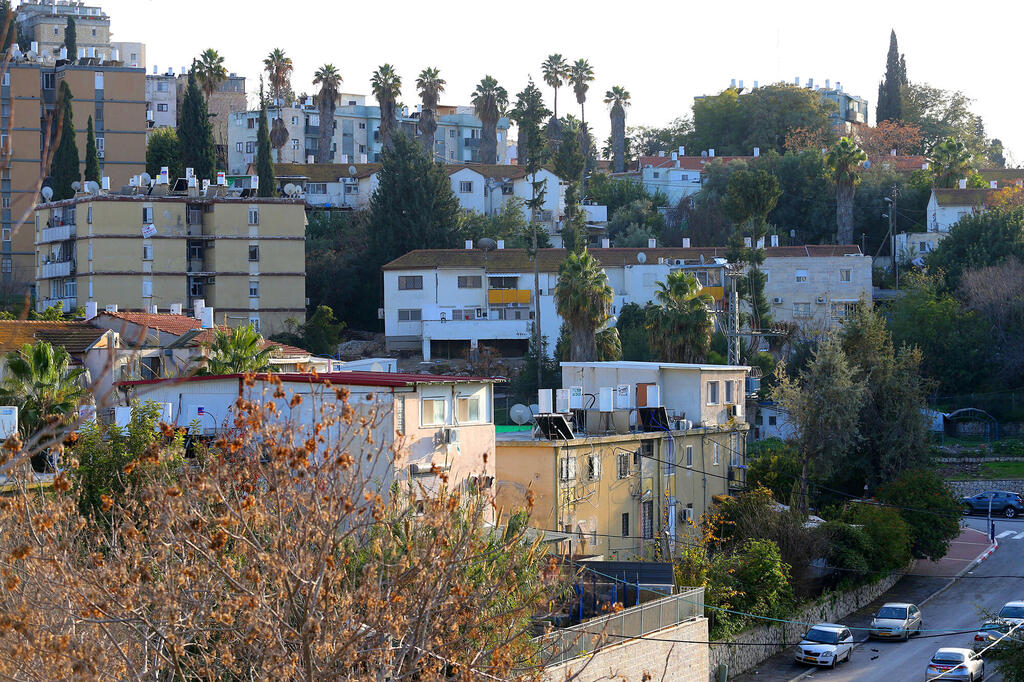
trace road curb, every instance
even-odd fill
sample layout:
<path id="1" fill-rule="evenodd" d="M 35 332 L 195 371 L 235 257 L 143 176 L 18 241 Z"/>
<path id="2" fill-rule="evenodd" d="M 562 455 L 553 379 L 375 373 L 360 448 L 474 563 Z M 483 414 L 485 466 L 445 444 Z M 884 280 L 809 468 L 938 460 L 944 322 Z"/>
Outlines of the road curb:
<path id="1" fill-rule="evenodd" d="M 986 560 L 999 546 L 998 540 L 996 538 L 985 551 L 980 554 L 969 564 L 952 578 L 948 582 L 919 603 L 921 607 L 944 592 L 967 573 Z M 789 680 L 788 682 L 796 682 L 807 679 L 816 673 L 822 668 L 814 667 Z M 855 643 L 851 649 L 851 652 L 859 647 L 872 641 L 868 639 L 861 642 Z"/>

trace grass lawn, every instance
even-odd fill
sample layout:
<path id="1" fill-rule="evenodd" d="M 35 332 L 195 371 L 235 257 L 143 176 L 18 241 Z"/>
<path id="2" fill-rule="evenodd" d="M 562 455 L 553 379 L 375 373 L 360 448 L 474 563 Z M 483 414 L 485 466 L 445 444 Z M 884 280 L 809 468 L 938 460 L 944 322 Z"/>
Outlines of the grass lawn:
<path id="1" fill-rule="evenodd" d="M 977 468 L 969 471 L 959 471 L 953 475 L 946 477 L 952 480 L 1006 480 L 1024 479 L 1024 462 L 985 462 L 979 464 Z"/>

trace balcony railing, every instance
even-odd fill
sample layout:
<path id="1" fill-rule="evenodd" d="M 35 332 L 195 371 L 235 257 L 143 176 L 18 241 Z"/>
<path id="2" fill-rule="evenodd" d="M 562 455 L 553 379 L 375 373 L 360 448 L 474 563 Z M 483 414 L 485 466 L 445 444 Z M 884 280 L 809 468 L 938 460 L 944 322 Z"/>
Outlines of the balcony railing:
<path id="1" fill-rule="evenodd" d="M 40 300 L 39 304 L 43 310 L 56 305 L 61 305 L 64 312 L 72 312 L 77 306 L 77 301 L 76 297 L 64 297 L 62 298 L 44 298 Z"/>
<path id="2" fill-rule="evenodd" d="M 553 211 L 549 210 L 537 210 L 533 212 L 533 221 L 540 223 L 550 223 L 553 218 Z"/>
<path id="3" fill-rule="evenodd" d="M 306 125 L 305 128 L 305 135 L 315 137 L 319 136 L 320 132 L 320 126 Z"/>
<path id="4" fill-rule="evenodd" d="M 46 263 L 41 266 L 41 278 L 53 278 L 68 277 L 75 273 L 75 260 L 69 260 L 67 261 Z"/>
<path id="5" fill-rule="evenodd" d="M 464 138 L 464 146 L 469 149 L 476 149 L 480 147 L 481 142 L 481 138 Z"/>
<path id="6" fill-rule="evenodd" d="M 488 289 L 488 302 L 491 304 L 529 304 L 531 301 L 531 290 L 509 289 Z"/>
<path id="7" fill-rule="evenodd" d="M 43 228 L 40 232 L 40 236 L 39 243 L 50 243 L 54 242 L 65 241 L 74 237 L 76 233 L 74 225 L 59 225 L 61 226 Z"/>

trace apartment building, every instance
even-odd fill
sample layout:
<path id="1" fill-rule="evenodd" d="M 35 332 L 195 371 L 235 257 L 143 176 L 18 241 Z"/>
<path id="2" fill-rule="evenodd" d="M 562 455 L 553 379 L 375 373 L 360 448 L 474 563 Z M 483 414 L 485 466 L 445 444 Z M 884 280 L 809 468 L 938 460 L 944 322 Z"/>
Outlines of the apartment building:
<path id="1" fill-rule="evenodd" d="M 665 363 L 611 362 L 603 363 L 562 363 L 562 387 L 553 403 L 550 388 L 538 396 L 541 414 L 536 423 L 559 422 L 566 425 L 559 434 L 543 427 L 496 434 L 496 503 L 504 512 L 526 508 L 530 498 L 530 525 L 564 538 L 574 554 L 602 555 L 609 560 L 651 559 L 666 541 L 670 547 L 694 541 L 695 524 L 714 503 L 745 487 L 747 424 L 743 421 L 747 367 Z"/>
<path id="2" fill-rule="evenodd" d="M 984 213 L 987 209 L 991 195 L 999 189 L 1000 181 L 992 178 L 988 189 L 967 189 L 965 180 L 961 180 L 959 188 L 936 188 L 932 190 L 926 209 L 927 232 L 901 232 L 895 236 L 896 254 L 899 262 L 923 265 L 923 258 L 937 247 L 940 242 L 948 235 L 953 226 L 965 217 Z"/>
<path id="3" fill-rule="evenodd" d="M 43 163 L 41 150 L 49 146 L 50 123 L 61 81 L 67 81 L 73 95 L 72 108 L 80 159 L 84 170 L 88 117 L 93 118 L 101 172 L 115 186 L 127 185 L 129 178 L 145 171 L 146 121 L 144 71 L 114 62 L 99 63 L 98 59 L 84 59 L 75 64 L 63 63 L 51 66 L 21 57 L 9 64 L 0 89 L 0 124 L 5 132 L 0 136 L 5 144 L 10 137 L 10 167 L 1 171 L 0 192 L 2 199 L 2 250 L 0 254 L 0 276 L 5 286 L 17 289 L 31 285 L 35 278 L 35 253 L 32 214 L 41 180 L 50 173 L 48 165 Z"/>
<path id="4" fill-rule="evenodd" d="M 146 111 L 147 124 L 150 129 L 167 127 L 176 128 L 178 107 L 176 77 L 172 70 L 164 74 L 157 73 L 157 67 L 153 67 L 153 74 L 148 74 L 145 79 Z"/>
<path id="5" fill-rule="evenodd" d="M 200 305 L 217 309 L 218 321 L 230 326 L 253 324 L 267 336 L 283 329 L 287 318 L 305 321 L 304 207 L 300 200 L 246 196 L 250 193 L 215 185 L 207 189 L 170 192 L 166 184 L 157 184 L 147 190 L 132 184 L 115 193 L 79 193 L 75 198 L 38 205 L 35 212 L 37 309 L 59 304 L 66 310 L 95 301 L 101 308 L 116 304 L 120 309 L 149 311 L 177 304 L 191 310 Z"/>
<path id="6" fill-rule="evenodd" d="M 465 249 L 412 251 L 384 266 L 384 323 L 389 349 L 420 349 L 426 360 L 435 355 L 461 357 L 482 343 L 511 355 L 524 353 L 532 333 L 535 295 L 540 297 L 541 331 L 553 344 L 561 325 L 553 298 L 559 267 L 567 255 L 564 249 L 543 249 L 538 253 L 540 287 L 534 288 L 533 263 L 524 249 L 478 250 L 468 243 Z M 795 322 L 808 331 L 827 329 L 840 323 L 860 300 L 872 300 L 871 258 L 861 254 L 857 246 L 807 246 L 799 247 L 768 247 L 762 269 L 767 277 L 766 294 L 772 306 L 773 320 Z M 642 306 L 654 301 L 658 282 L 663 282 L 673 270 L 692 272 L 721 309 L 729 308 L 725 276 L 726 248 L 651 248 L 598 248 L 589 251 L 602 265 L 615 293 L 612 315 L 631 302 Z"/>
<path id="7" fill-rule="evenodd" d="M 248 108 L 245 77 L 234 73 L 229 73 L 207 100 L 207 106 L 210 117 L 218 167 L 222 169 L 228 167 L 229 157 L 230 130 L 233 116 L 239 112 L 245 112 Z M 188 69 L 182 66 L 176 83 L 177 111 L 181 110 L 188 79 Z"/>
<path id="8" fill-rule="evenodd" d="M 366 96 L 344 93 L 339 96 L 340 105 L 336 108 L 331 153 L 333 161 L 341 164 L 378 162 L 383 149 L 379 131 L 380 111 L 378 106 L 366 104 Z M 435 136 L 434 159 L 446 163 L 480 162 L 479 149 L 482 124 L 469 107 L 443 107 L 438 108 L 438 127 Z M 280 151 L 280 163 L 304 164 L 316 157 L 320 142 L 320 114 L 311 97 L 304 101 L 268 111 L 269 119 L 281 118 L 288 132 L 288 141 Z M 255 160 L 260 111 L 256 110 L 236 112 L 227 117 L 228 173 L 235 175 L 243 174 Z M 405 107 L 397 113 L 396 128 L 414 138 L 420 137 L 417 125 L 419 112 Z M 498 123 L 497 164 L 507 164 L 509 119 L 504 117 Z"/>
<path id="9" fill-rule="evenodd" d="M 76 26 L 76 43 L 80 53 L 70 57 L 83 56 L 113 59 L 111 42 L 110 17 L 99 6 L 87 6 L 83 3 L 70 0 L 23 0 L 17 7 L 16 17 L 19 32 L 37 45 L 36 53 L 51 63 L 60 56 L 64 41 L 64 33 L 69 18 L 74 18 Z"/>
<path id="10" fill-rule="evenodd" d="M 752 156 L 716 156 L 714 149 L 707 150 L 700 156 L 685 156 L 685 147 L 681 146 L 669 154 L 662 152 L 655 156 L 641 156 L 638 163 L 639 171 L 628 175 L 639 180 L 652 195 L 658 191 L 668 197 L 668 205 L 675 206 L 682 199 L 696 194 L 702 187 L 705 168 L 708 164 L 717 162 L 726 164 L 736 160 L 748 162 L 759 156 L 759 149 L 754 147 Z"/>

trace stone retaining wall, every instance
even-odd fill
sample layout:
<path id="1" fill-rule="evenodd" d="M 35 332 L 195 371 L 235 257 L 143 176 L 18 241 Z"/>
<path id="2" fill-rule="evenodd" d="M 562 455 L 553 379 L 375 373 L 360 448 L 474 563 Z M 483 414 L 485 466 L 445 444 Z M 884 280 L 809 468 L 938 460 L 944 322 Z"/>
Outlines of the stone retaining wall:
<path id="1" fill-rule="evenodd" d="M 1024 457 L 994 456 L 985 455 L 973 457 L 968 456 L 960 457 L 952 457 L 936 458 L 934 461 L 938 463 L 959 464 L 978 464 L 990 462 L 1024 462 Z"/>
<path id="2" fill-rule="evenodd" d="M 952 480 L 947 480 L 946 484 L 955 497 L 965 497 L 972 496 L 985 491 L 996 490 L 1014 492 L 1024 495 L 1024 480 L 1018 479 L 1013 480 L 966 480 L 962 481 Z"/>
<path id="3" fill-rule="evenodd" d="M 712 645 L 709 654 L 709 682 L 716 682 L 719 664 L 727 664 L 730 679 L 748 670 L 767 658 L 791 646 L 807 631 L 809 625 L 784 623 L 767 623 L 742 632 L 729 642 L 722 642 Z M 792 614 L 790 620 L 803 623 L 840 622 L 844 617 L 875 600 L 903 577 L 903 572 L 896 572 L 879 582 L 843 592 L 833 592 L 827 593 L 811 604 Z M 746 643 L 760 643 L 764 646 L 750 645 Z"/>

